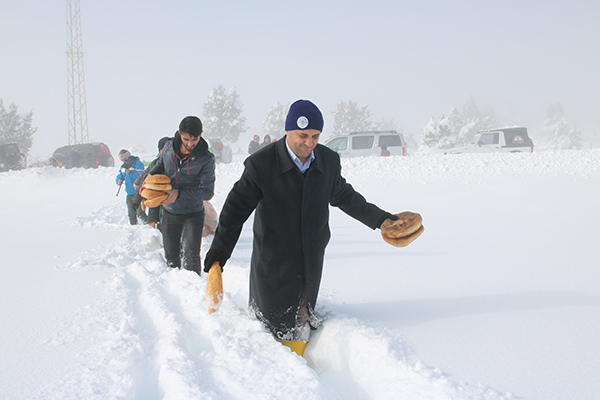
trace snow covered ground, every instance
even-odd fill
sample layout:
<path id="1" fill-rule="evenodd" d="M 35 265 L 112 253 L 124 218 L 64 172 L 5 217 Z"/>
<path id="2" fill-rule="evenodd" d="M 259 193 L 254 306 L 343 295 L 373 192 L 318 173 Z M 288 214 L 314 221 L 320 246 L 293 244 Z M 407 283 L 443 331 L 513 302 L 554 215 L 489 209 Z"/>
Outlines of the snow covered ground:
<path id="1" fill-rule="evenodd" d="M 596 399 L 600 398 L 600 248 L 600 150 L 591 150 L 521 154 L 411 155 L 407 157 L 349 159 L 343 161 L 343 174 L 367 199 L 392 212 L 415 211 L 423 215 L 426 232 L 408 248 L 398 249 L 383 242 L 379 235 L 334 208 L 331 219 L 333 237 L 327 253 L 318 310 L 328 318 L 307 347 L 306 361 L 275 342 L 262 326 L 246 314 L 251 223 L 247 223 L 237 248 L 224 273 L 226 296 L 222 310 L 208 317 L 204 295 L 205 278 L 188 271 L 166 270 L 159 233 L 146 226 L 128 226 L 123 194 L 116 198 L 115 169 L 81 170 L 38 168 L 0 174 L 2 225 L 0 247 L 2 274 L 0 285 L 0 397 L 4 399 Z M 230 165 L 218 165 L 215 207 L 219 210 L 229 189 L 243 170 L 240 159 Z"/>

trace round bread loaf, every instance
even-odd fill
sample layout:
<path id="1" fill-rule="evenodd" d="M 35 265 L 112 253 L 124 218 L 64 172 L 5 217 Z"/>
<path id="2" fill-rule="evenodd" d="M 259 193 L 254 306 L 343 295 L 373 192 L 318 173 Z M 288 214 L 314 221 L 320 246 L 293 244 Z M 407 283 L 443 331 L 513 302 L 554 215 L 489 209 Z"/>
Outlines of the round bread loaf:
<path id="1" fill-rule="evenodd" d="M 382 234 L 392 239 L 406 237 L 418 231 L 422 224 L 422 218 L 420 214 L 406 211 L 401 213 L 395 214 L 398 218 L 397 220 L 386 219 L 382 224 L 380 228 Z"/>
<path id="2" fill-rule="evenodd" d="M 392 245 L 396 247 L 404 247 L 413 242 L 417 238 L 424 232 L 424 227 L 422 224 L 418 229 L 418 230 L 408 236 L 396 238 L 392 238 L 384 234 L 382 230 L 382 236 L 383 240 Z"/>
<path id="3" fill-rule="evenodd" d="M 154 208 L 160 205 L 160 203 L 161 203 L 168 198 L 168 194 L 163 194 L 163 195 L 150 199 L 144 200 L 144 205 L 149 208 Z"/>
<path id="4" fill-rule="evenodd" d="M 145 188 L 150 189 L 156 191 L 164 191 L 171 190 L 172 188 L 171 184 L 160 184 L 149 182 L 151 183 L 145 182 L 144 185 Z"/>
<path id="5" fill-rule="evenodd" d="M 169 184 L 171 183 L 171 179 L 167 176 L 162 174 L 156 174 L 152 175 L 148 175 L 145 180 L 145 183 L 162 184 Z"/>
<path id="6" fill-rule="evenodd" d="M 148 175 L 144 181 L 143 186 L 148 189 L 159 191 L 164 191 L 172 189 L 171 182 L 170 178 L 168 176 L 161 174 L 157 174 L 153 175 Z"/>
<path id="7" fill-rule="evenodd" d="M 165 193 L 166 192 L 162 191 L 153 190 L 145 187 L 141 189 L 140 194 L 143 198 L 148 199 L 152 199 L 156 197 L 164 195 Z"/>

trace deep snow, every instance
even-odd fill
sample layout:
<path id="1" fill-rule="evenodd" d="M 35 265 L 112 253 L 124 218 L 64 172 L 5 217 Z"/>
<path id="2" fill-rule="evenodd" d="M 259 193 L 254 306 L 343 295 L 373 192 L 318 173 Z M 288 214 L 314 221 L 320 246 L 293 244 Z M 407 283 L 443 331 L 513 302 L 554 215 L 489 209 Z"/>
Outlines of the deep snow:
<path id="1" fill-rule="evenodd" d="M 426 232 L 408 248 L 398 249 L 383 242 L 378 234 L 333 208 L 331 219 L 333 237 L 327 253 L 318 311 L 327 317 L 324 326 L 315 332 L 303 360 L 275 342 L 259 323 L 246 314 L 251 221 L 247 223 L 237 248 L 224 273 L 226 296 L 222 310 L 208 317 L 204 295 L 205 278 L 188 271 L 167 270 L 162 254 L 160 234 L 146 226 L 128 226 L 123 195 L 116 197 L 115 168 L 80 170 L 37 168 L 0 174 L 2 221 L 1 251 L 3 276 L 0 285 L 0 394 L 3 399 L 400 399 L 596 399 L 600 397 L 600 274 L 598 267 L 600 176 L 600 149 L 522 154 L 411 155 L 406 157 L 344 159 L 343 175 L 371 201 L 390 212 L 415 211 L 422 213 Z M 234 164 L 218 165 L 215 207 L 219 210 L 226 195 L 242 170 L 240 155 Z M 210 238 L 202 246 L 205 253 Z"/>

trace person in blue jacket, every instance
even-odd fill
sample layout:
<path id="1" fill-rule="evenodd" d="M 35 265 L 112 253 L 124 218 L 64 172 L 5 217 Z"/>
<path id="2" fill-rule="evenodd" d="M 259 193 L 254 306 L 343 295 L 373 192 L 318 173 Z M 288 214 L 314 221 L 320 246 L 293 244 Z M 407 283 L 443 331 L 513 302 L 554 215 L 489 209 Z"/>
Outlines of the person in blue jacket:
<path id="1" fill-rule="evenodd" d="M 125 183 L 126 198 L 129 220 L 131 225 L 136 225 L 138 221 L 138 216 L 145 224 L 147 221 L 147 216 L 141 209 L 140 205 L 133 202 L 134 195 L 137 193 L 134 184 L 137 177 L 144 171 L 145 167 L 144 165 L 137 156 L 133 156 L 128 150 L 123 149 L 119 153 L 119 159 L 123 162 L 116 177 L 116 183 L 120 186 Z"/>

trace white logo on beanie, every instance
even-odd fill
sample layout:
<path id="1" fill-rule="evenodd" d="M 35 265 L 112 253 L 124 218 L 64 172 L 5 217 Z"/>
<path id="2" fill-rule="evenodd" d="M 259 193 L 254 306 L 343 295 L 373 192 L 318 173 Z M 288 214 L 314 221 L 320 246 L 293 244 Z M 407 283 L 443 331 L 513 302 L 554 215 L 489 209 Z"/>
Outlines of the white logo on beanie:
<path id="1" fill-rule="evenodd" d="M 297 119 L 297 125 L 300 129 L 304 129 L 308 126 L 309 122 L 307 118 L 308 117 L 302 116 Z"/>

